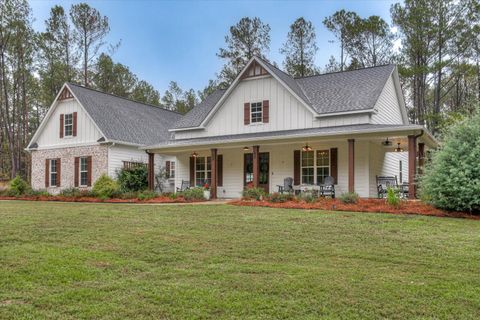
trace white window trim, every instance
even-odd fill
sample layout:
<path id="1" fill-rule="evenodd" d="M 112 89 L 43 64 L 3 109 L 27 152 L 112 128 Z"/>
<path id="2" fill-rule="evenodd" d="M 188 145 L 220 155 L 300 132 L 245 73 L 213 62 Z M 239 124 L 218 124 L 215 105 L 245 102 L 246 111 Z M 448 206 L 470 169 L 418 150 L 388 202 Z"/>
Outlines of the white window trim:
<path id="1" fill-rule="evenodd" d="M 57 187 L 58 173 L 58 168 L 56 167 L 56 163 L 57 159 L 50 159 L 49 162 L 49 181 L 50 187 Z M 55 183 L 52 183 L 52 174 L 55 174 Z M 52 166 L 53 168 L 53 163 L 55 163 L 55 171 L 53 171 Z"/>
<path id="2" fill-rule="evenodd" d="M 254 102 L 250 103 L 250 125 L 256 125 L 263 124 L 263 113 L 264 109 L 263 102 Z M 255 111 L 256 115 L 258 113 L 260 113 L 261 121 L 253 122 L 253 112 L 254 114 L 253 110 L 252 112 L 253 104 L 259 104 L 261 109 L 260 111 Z"/>
<path id="3" fill-rule="evenodd" d="M 205 173 L 205 177 L 204 180 L 208 180 L 208 172 L 212 173 L 211 172 L 211 166 L 209 171 L 208 166 L 208 160 L 209 156 L 197 156 L 195 159 L 195 186 L 197 186 L 197 172 L 203 172 Z M 204 170 L 197 170 L 197 160 L 198 162 L 201 158 L 204 162 L 205 168 Z M 201 186 L 203 186 L 204 182 L 203 182 Z"/>
<path id="4" fill-rule="evenodd" d="M 175 179 L 176 168 L 176 164 L 175 161 L 170 161 L 170 170 L 168 174 L 169 174 L 169 179 Z M 174 173 L 172 176 L 172 172 Z"/>
<path id="5" fill-rule="evenodd" d="M 329 169 L 329 174 L 331 177 L 331 153 L 329 149 L 312 149 L 311 152 L 313 152 L 313 170 L 314 168 L 313 176 L 313 184 L 316 185 L 318 184 L 317 178 L 317 169 L 320 168 L 324 168 L 328 167 Z M 329 155 L 329 162 L 328 166 L 318 166 L 317 163 L 317 152 L 319 151 L 327 151 Z M 305 151 L 301 151 L 300 162 L 300 181 L 302 185 L 303 183 L 303 168 L 312 168 L 312 166 L 304 166 L 302 165 L 303 161 L 303 152 Z"/>
<path id="6" fill-rule="evenodd" d="M 73 113 L 68 113 L 70 114 L 64 114 L 64 138 L 68 138 L 73 137 L 73 124 L 74 120 L 73 117 Z M 66 122 L 67 116 L 71 116 L 71 124 L 69 124 L 67 125 L 67 120 Z M 67 135 L 67 126 L 72 127 L 71 128 L 71 134 L 69 135 Z"/>
<path id="7" fill-rule="evenodd" d="M 80 157 L 79 160 L 79 170 L 78 175 L 79 175 L 78 179 L 79 183 L 79 187 L 87 187 L 88 185 L 88 158 L 86 157 Z M 82 178 L 81 180 L 82 174 L 82 172 L 86 172 L 87 176 L 87 182 L 86 184 L 82 184 Z M 86 163 L 86 170 L 82 171 L 82 160 L 84 159 Z"/>

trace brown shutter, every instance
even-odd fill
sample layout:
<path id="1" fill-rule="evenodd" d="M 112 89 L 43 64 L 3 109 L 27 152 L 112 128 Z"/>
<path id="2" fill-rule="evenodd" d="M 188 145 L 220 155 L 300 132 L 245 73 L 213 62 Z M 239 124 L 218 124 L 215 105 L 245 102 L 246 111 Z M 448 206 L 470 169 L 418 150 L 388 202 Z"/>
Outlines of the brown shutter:
<path id="1" fill-rule="evenodd" d="M 61 159 L 56 159 L 57 175 L 56 182 L 56 186 L 59 187 L 61 186 Z"/>
<path id="2" fill-rule="evenodd" d="M 250 103 L 244 103 L 244 124 L 246 125 L 250 124 Z"/>
<path id="3" fill-rule="evenodd" d="M 331 148 L 330 151 L 330 174 L 334 179 L 334 183 L 337 184 L 338 184 L 338 148 Z"/>
<path id="4" fill-rule="evenodd" d="M 73 125 L 72 134 L 74 137 L 77 136 L 77 112 L 73 112 Z"/>
<path id="5" fill-rule="evenodd" d="M 88 156 L 87 159 L 87 186 L 91 186 L 92 184 L 92 156 Z"/>
<path id="6" fill-rule="evenodd" d="M 80 170 L 79 165 L 80 159 L 79 157 L 75 157 L 74 162 L 74 183 L 75 187 L 78 187 L 79 185 L 79 175 Z"/>
<path id="7" fill-rule="evenodd" d="M 300 150 L 294 150 L 294 178 L 293 176 L 294 181 L 294 185 L 299 185 L 301 180 L 300 177 L 301 177 L 300 172 Z"/>
<path id="8" fill-rule="evenodd" d="M 165 167 L 166 173 L 167 178 L 170 178 L 170 169 L 171 165 L 170 161 L 166 161 Z"/>
<path id="9" fill-rule="evenodd" d="M 263 106 L 263 123 L 268 123 L 269 121 L 269 100 L 264 100 L 262 104 Z"/>
<path id="10" fill-rule="evenodd" d="M 195 186 L 195 157 L 190 157 L 190 186 L 193 187 Z"/>
<path id="11" fill-rule="evenodd" d="M 45 161 L 45 187 L 48 188 L 50 183 L 49 179 L 50 173 L 49 171 L 50 167 L 50 161 L 51 160 L 47 159 Z"/>
<path id="12" fill-rule="evenodd" d="M 60 114 L 60 138 L 63 138 L 64 136 L 64 114 Z"/>
<path id="13" fill-rule="evenodd" d="M 217 186 L 223 186 L 223 155 L 218 155 L 217 158 Z"/>

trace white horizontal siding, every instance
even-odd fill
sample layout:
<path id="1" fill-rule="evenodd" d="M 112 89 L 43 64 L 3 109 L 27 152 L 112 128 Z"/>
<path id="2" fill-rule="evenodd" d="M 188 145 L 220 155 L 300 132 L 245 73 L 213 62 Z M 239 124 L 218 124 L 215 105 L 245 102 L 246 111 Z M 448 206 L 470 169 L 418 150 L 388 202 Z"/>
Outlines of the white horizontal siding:
<path id="1" fill-rule="evenodd" d="M 392 76 L 390 76 L 386 83 L 380 96 L 374 108 L 378 111 L 372 115 L 371 123 L 376 124 L 403 124 L 403 119 L 400 107 L 399 101 Z"/>
<path id="2" fill-rule="evenodd" d="M 47 148 L 91 144 L 96 143 L 98 139 L 102 137 L 100 133 L 91 119 L 77 101 L 73 99 L 63 101 L 59 101 L 56 105 L 53 106 L 54 110 L 44 127 L 36 141 L 41 149 Z M 60 115 L 72 113 L 77 112 L 77 137 L 68 137 L 60 138 Z"/>

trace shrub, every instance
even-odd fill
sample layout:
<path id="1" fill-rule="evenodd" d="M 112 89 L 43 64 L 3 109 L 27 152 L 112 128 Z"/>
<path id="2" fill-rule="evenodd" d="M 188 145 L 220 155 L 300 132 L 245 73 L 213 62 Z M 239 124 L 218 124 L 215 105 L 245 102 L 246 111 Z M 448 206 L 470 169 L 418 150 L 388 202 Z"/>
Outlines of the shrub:
<path id="1" fill-rule="evenodd" d="M 154 198 L 158 196 L 157 192 L 146 190 L 138 194 L 137 198 L 142 201 L 147 200 L 153 199 Z"/>
<path id="2" fill-rule="evenodd" d="M 289 194 L 273 193 L 267 197 L 267 200 L 274 203 L 283 203 L 289 201 L 296 199 L 295 198 L 293 194 Z"/>
<path id="3" fill-rule="evenodd" d="M 47 197 L 51 195 L 45 189 L 35 190 L 31 189 L 25 193 L 27 194 L 25 195 L 34 196 L 45 196 Z"/>
<path id="4" fill-rule="evenodd" d="M 11 196 L 18 196 L 25 195 L 31 189 L 28 183 L 19 176 L 17 175 L 14 179 L 10 181 L 9 185 L 8 194 Z"/>
<path id="5" fill-rule="evenodd" d="M 127 169 L 123 168 L 117 172 L 117 178 L 120 189 L 124 192 L 137 191 L 145 191 L 148 187 L 148 179 L 147 181 L 148 174 L 148 170 L 146 166 L 138 166 L 136 167 Z"/>
<path id="6" fill-rule="evenodd" d="M 92 190 L 95 195 L 95 196 L 99 197 L 103 199 L 107 198 L 111 198 L 112 196 L 118 192 L 119 188 L 117 182 L 105 174 L 102 174 L 95 183 Z"/>
<path id="7" fill-rule="evenodd" d="M 358 202 L 359 198 L 358 194 L 354 192 L 345 192 L 340 195 L 340 201 L 345 204 L 355 204 Z"/>
<path id="8" fill-rule="evenodd" d="M 59 194 L 60 196 L 69 197 L 81 197 L 82 195 L 81 191 L 77 188 L 65 188 L 67 189 L 63 189 Z"/>
<path id="9" fill-rule="evenodd" d="M 399 206 L 401 201 L 399 193 L 399 190 L 394 188 L 389 187 L 387 188 L 386 201 L 387 203 L 392 206 L 397 207 Z"/>
<path id="10" fill-rule="evenodd" d="M 191 188 L 179 193 L 178 192 L 178 196 L 182 196 L 185 200 L 189 201 L 194 200 L 205 200 L 203 193 L 203 190 L 205 190 L 201 187 L 194 187 L 196 188 Z"/>
<path id="11" fill-rule="evenodd" d="M 298 197 L 299 199 L 307 203 L 312 203 L 316 201 L 319 199 L 310 192 L 303 192 L 298 195 Z"/>
<path id="12" fill-rule="evenodd" d="M 253 200 L 262 200 L 264 197 L 265 199 L 266 194 L 265 190 L 262 188 L 247 188 L 243 190 L 242 195 L 244 199 Z"/>
<path id="13" fill-rule="evenodd" d="M 459 211 L 480 212 L 480 168 L 479 164 L 480 154 L 480 112 L 477 112 L 473 117 L 460 122 L 452 127 L 445 135 L 443 144 L 441 149 L 433 153 L 432 161 L 427 163 L 424 176 L 420 180 L 420 194 L 423 199 L 438 208 L 449 210 Z"/>

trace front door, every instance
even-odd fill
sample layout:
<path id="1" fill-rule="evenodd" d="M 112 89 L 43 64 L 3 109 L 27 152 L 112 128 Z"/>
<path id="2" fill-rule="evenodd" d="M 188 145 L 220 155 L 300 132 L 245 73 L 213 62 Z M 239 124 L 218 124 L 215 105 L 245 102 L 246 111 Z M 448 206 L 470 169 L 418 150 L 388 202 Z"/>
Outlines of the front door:
<path id="1" fill-rule="evenodd" d="M 269 152 L 264 152 L 259 154 L 259 160 L 260 164 L 259 169 L 260 173 L 259 174 L 259 187 L 264 189 L 269 194 Z M 245 153 L 244 156 L 244 186 L 246 186 L 253 183 L 253 153 Z"/>

